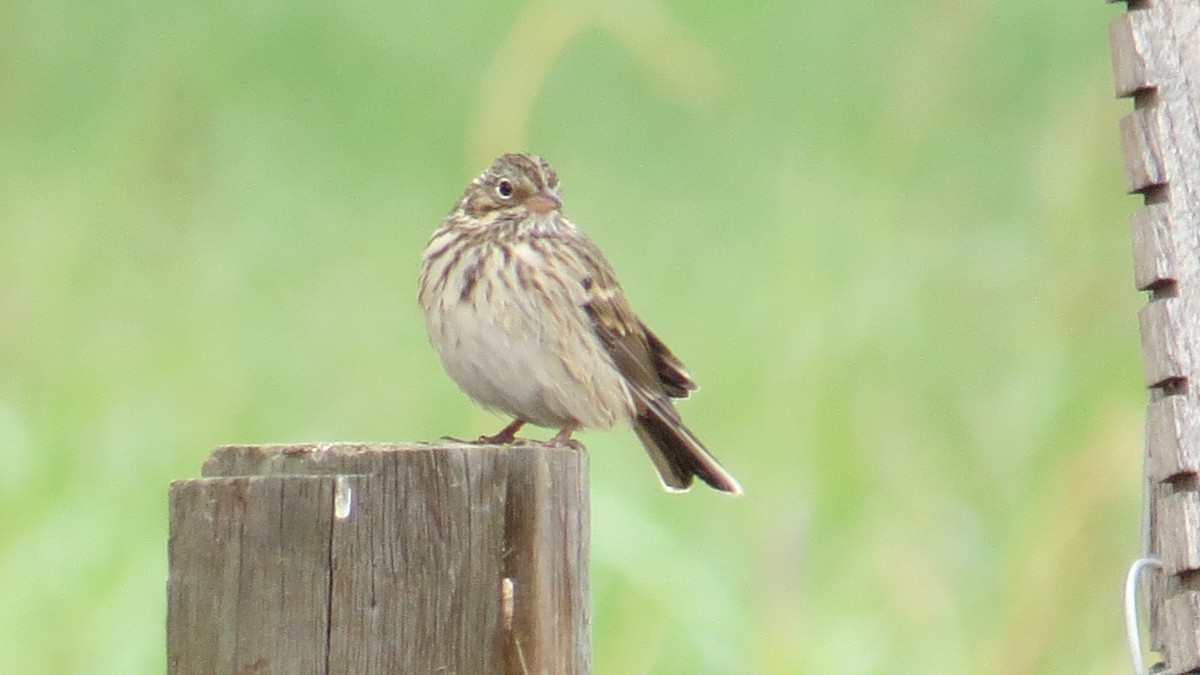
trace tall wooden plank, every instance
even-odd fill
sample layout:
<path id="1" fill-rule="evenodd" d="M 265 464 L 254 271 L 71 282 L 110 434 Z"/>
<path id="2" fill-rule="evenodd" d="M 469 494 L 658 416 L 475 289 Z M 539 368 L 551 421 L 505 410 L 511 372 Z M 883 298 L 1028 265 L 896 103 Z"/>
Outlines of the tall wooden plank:
<path id="1" fill-rule="evenodd" d="M 1192 0 L 1130 0 L 1127 11 L 1109 24 L 1116 94 L 1134 98 L 1134 109 L 1120 124 L 1128 191 L 1143 195 L 1145 205 L 1131 216 L 1135 287 L 1149 291 L 1149 302 L 1139 313 L 1146 384 L 1150 391 L 1146 427 L 1146 463 L 1149 553 L 1163 562 L 1163 574 L 1151 584 L 1151 647 L 1162 654 L 1167 673 L 1200 673 L 1200 614 L 1196 612 L 1200 581 L 1200 380 L 1200 34 L 1200 4 Z"/>

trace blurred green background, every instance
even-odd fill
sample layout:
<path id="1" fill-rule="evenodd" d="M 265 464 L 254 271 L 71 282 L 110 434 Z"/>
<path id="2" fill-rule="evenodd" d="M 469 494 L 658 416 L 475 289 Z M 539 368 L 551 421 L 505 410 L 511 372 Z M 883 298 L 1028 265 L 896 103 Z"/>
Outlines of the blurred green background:
<path id="1" fill-rule="evenodd" d="M 1131 105 L 1113 100 L 1106 23 L 1118 10 L 1098 2 L 588 2 L 218 2 L 14 2 L 0 4 L 0 565 L 0 673 L 163 673 L 168 481 L 196 475 L 209 449 L 222 443 L 309 440 L 408 440 L 495 432 L 503 421 L 477 410 L 440 370 L 414 299 L 422 245 L 472 178 L 500 152 L 525 148 L 547 156 L 561 175 L 567 211 L 606 250 L 638 311 L 690 366 L 703 388 L 681 411 L 749 492 L 738 501 L 704 490 L 667 496 L 631 431 L 584 433 L 592 457 L 594 641 L 596 673 L 1128 673 L 1119 608 L 1123 571 L 1137 551 L 1143 394 L 1126 216 L 1139 202 L 1124 195 L 1116 121 Z"/>

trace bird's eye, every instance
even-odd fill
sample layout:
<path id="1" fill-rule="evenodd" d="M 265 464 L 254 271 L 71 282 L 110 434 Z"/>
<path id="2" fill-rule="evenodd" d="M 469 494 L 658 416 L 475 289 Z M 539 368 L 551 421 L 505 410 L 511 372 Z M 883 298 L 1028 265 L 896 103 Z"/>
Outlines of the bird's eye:
<path id="1" fill-rule="evenodd" d="M 513 184 L 508 179 L 502 179 L 496 184 L 495 191 L 500 198 L 506 200 L 512 197 L 515 191 Z"/>

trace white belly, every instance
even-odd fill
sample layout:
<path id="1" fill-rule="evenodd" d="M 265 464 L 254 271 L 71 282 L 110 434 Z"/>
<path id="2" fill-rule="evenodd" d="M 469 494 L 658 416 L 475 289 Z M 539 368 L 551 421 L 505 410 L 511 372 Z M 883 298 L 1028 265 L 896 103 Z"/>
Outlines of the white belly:
<path id="1" fill-rule="evenodd" d="M 560 428 L 574 421 L 585 427 L 606 428 L 630 419 L 633 406 L 628 388 L 605 350 L 592 331 L 589 319 L 576 298 L 570 298 L 560 289 L 552 304 L 545 293 L 534 291 L 515 292 L 516 280 L 510 273 L 502 279 L 480 277 L 467 300 L 461 300 L 462 280 L 448 278 L 447 287 L 425 310 L 428 333 L 448 373 L 465 392 L 482 405 L 540 426 Z"/>

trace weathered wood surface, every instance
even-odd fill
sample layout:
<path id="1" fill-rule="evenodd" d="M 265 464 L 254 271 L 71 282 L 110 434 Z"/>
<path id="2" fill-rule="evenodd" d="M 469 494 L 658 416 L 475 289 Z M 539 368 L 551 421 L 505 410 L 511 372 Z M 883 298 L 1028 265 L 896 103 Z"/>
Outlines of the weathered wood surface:
<path id="1" fill-rule="evenodd" d="M 531 444 L 505 447 L 458 444 L 317 444 L 218 448 L 204 466 L 202 479 L 175 481 L 170 490 L 168 661 L 171 674 L 311 673 L 566 674 L 590 672 L 588 557 L 589 520 L 586 452 Z"/>
<path id="2" fill-rule="evenodd" d="M 1145 204 L 1131 216 L 1135 285 L 1151 295 L 1139 314 L 1146 386 L 1150 389 L 1146 427 L 1146 466 L 1151 554 L 1164 562 L 1164 573 L 1151 584 L 1150 647 L 1161 653 L 1169 673 L 1200 673 L 1200 4 L 1194 0 L 1133 0 L 1128 11 L 1111 21 L 1110 33 L 1116 94 L 1134 99 L 1134 109 L 1120 124 L 1127 190 L 1143 195 Z"/>

